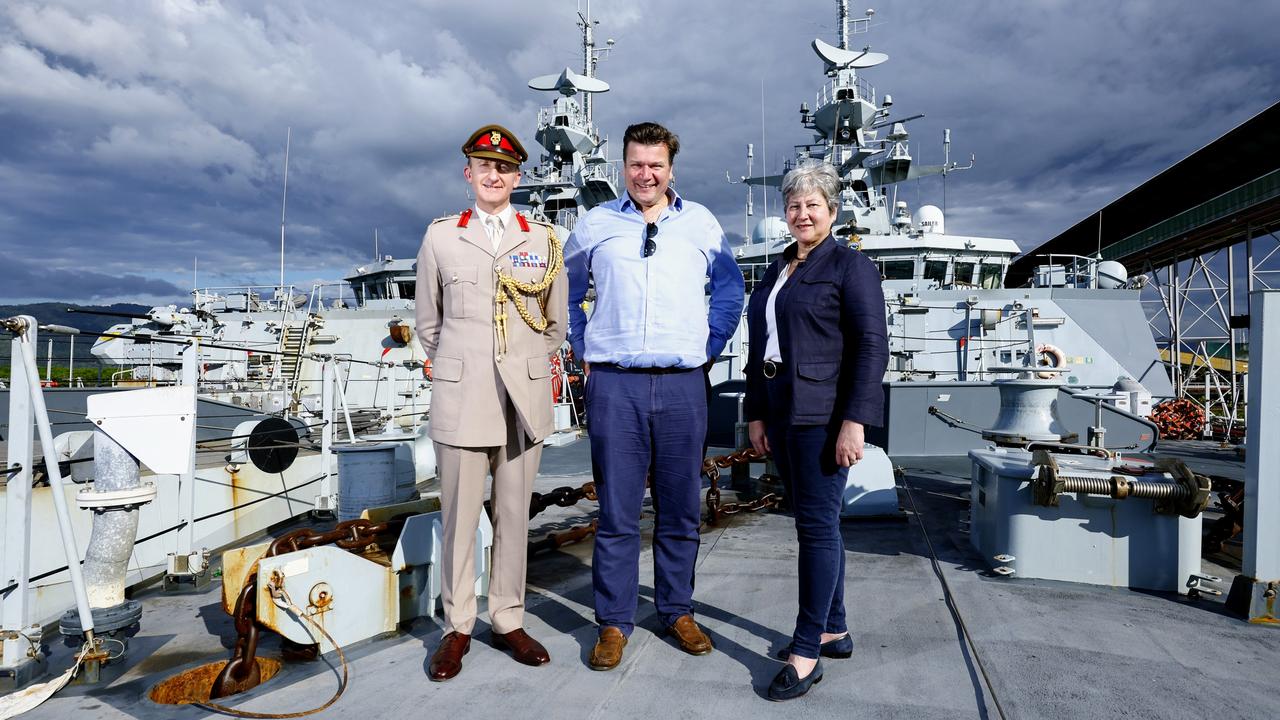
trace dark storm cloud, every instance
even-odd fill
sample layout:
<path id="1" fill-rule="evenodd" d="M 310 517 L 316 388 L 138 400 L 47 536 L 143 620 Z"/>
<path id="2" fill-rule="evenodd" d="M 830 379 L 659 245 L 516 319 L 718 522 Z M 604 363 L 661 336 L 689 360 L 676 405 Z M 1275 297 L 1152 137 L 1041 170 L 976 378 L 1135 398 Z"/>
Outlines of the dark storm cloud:
<path id="1" fill-rule="evenodd" d="M 164 3 L 19 0 L 0 7 L 0 261 L 31 276 L 0 286 L 0 298 L 60 298 L 62 285 L 38 278 L 75 278 L 98 299 L 171 300 L 173 287 L 185 287 L 198 257 L 201 284 L 272 283 L 277 268 L 286 127 L 291 129 L 287 242 L 291 278 L 338 277 L 371 254 L 375 227 L 384 253 L 411 255 L 428 220 L 466 206 L 458 145 L 475 126 L 495 120 L 517 131 L 532 150 L 537 108 L 553 98 L 525 87 L 530 77 L 580 67 L 574 0 L 505 5 L 504 20 L 477 33 L 473 5 L 438 0 L 384 4 L 172 0 Z M 909 125 L 916 162 L 940 164 L 942 130 L 952 128 L 952 160 L 977 155 L 977 166 L 946 180 L 948 231 L 1013 238 L 1028 250 L 1276 100 L 1280 94 L 1268 29 L 1280 22 L 1275 3 L 1220 3 L 1211 10 L 1189 2 L 897 2 L 878 4 L 870 32 L 852 40 L 891 55 L 888 64 L 863 72 L 880 94 L 893 94 L 896 116 L 926 114 Z M 826 81 L 808 43 L 817 36 L 835 42 L 835 3 L 828 0 L 674 2 L 630 3 L 596 0 L 597 41 L 619 40 L 598 70 L 613 90 L 596 98 L 596 120 L 619 158 L 622 130 L 631 122 L 653 118 L 677 130 L 685 144 L 675 168 L 680 192 L 709 206 L 736 236 L 764 215 L 764 197 L 755 192 L 755 216 L 744 224 L 745 188 L 724 181 L 744 173 L 746 143 L 755 143 L 755 172 L 776 172 L 811 135 L 798 125 L 798 108 Z M 898 188 L 911 205 L 942 202 L 942 181 L 931 179 Z"/>
<path id="2" fill-rule="evenodd" d="M 123 296 L 143 296 L 164 299 L 169 302 L 179 302 L 190 295 L 190 290 L 181 288 L 167 280 L 147 277 L 135 274 L 117 275 L 98 272 L 88 269 L 70 270 L 52 269 L 41 264 L 38 260 L 11 259 L 5 263 L 7 270 L 3 296 L 23 298 L 55 298 L 66 301 L 107 299 Z"/>

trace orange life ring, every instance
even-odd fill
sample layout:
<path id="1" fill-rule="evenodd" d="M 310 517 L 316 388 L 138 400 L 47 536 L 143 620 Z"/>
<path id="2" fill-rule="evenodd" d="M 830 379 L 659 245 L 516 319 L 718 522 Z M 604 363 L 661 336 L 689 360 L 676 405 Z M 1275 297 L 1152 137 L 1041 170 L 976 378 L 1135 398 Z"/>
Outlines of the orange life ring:
<path id="1" fill-rule="evenodd" d="M 1043 343 L 1036 346 L 1036 365 L 1044 367 L 1059 368 L 1065 367 L 1066 359 L 1062 350 L 1051 344 Z M 1041 371 L 1036 374 L 1039 379 L 1050 379 L 1056 376 L 1058 373 L 1046 371 Z"/>
<path id="2" fill-rule="evenodd" d="M 432 365 L 430 358 L 424 359 L 423 372 L 424 378 L 428 380 L 432 380 L 432 375 L 431 371 Z"/>

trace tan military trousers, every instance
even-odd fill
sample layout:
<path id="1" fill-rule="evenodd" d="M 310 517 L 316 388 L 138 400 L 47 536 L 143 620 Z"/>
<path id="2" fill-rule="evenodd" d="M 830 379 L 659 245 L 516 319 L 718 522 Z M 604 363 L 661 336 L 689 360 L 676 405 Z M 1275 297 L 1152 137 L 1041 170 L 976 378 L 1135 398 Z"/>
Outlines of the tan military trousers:
<path id="1" fill-rule="evenodd" d="M 508 440 L 505 446 L 468 448 L 435 443 L 438 471 L 441 484 L 443 539 L 442 566 L 442 599 L 447 631 L 471 634 L 477 614 L 475 553 L 476 533 L 484 498 L 486 476 L 492 474 L 492 521 L 494 533 L 488 607 L 493 632 L 506 633 L 523 627 L 530 498 L 542 451 L 542 443 L 532 443 L 523 433 L 509 405 Z"/>

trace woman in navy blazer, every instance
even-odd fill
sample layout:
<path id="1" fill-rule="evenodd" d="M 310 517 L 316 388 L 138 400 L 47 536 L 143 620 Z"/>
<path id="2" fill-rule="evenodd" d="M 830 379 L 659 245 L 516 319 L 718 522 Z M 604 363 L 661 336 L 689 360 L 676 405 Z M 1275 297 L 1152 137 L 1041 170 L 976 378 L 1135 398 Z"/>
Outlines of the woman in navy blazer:
<path id="1" fill-rule="evenodd" d="M 805 165 L 788 173 L 782 184 L 787 223 L 795 242 L 788 246 L 753 290 L 748 305 L 749 352 L 745 409 L 752 446 L 761 453 L 771 453 L 783 478 L 794 514 L 799 546 L 799 611 L 787 662 L 767 690 L 771 700 L 787 700 L 802 695 L 823 677 L 819 656 L 845 658 L 853 654 L 843 607 L 844 549 L 838 522 L 848 469 L 863 456 L 864 426 L 883 423 L 882 379 L 889 360 L 885 312 L 879 269 L 860 252 L 838 243 L 830 233 L 838 208 L 841 183 L 832 166 Z"/>

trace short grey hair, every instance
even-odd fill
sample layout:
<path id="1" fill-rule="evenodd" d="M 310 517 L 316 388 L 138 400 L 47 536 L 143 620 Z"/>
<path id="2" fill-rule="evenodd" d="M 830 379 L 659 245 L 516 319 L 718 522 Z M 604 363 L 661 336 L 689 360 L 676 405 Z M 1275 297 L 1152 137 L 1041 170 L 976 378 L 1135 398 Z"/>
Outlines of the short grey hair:
<path id="1" fill-rule="evenodd" d="M 838 211 L 841 188 L 841 181 L 834 167 L 825 163 L 807 163 L 789 171 L 782 180 L 781 191 L 785 202 L 788 202 L 793 194 L 807 194 L 816 190 L 826 199 L 829 210 L 834 214 Z"/>

